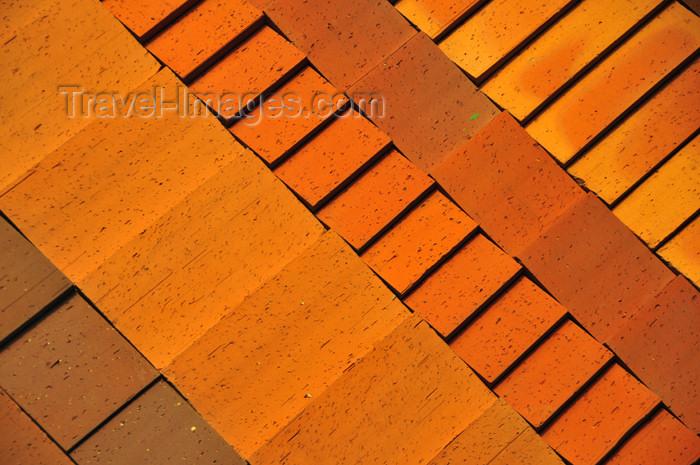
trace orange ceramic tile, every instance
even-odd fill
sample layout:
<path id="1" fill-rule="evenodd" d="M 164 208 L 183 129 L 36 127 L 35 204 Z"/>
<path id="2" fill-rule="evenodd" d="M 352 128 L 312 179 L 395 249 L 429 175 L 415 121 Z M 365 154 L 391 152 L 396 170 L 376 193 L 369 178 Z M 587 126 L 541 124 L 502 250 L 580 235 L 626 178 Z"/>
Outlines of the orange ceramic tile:
<path id="1" fill-rule="evenodd" d="M 659 249 L 659 255 L 662 257 L 697 286 L 700 286 L 700 218 L 696 218 L 674 237 L 665 245 Z"/>
<path id="2" fill-rule="evenodd" d="M 700 115 L 700 61 L 696 61 L 692 66 L 684 71 L 638 109 L 601 141 L 589 150 L 568 169 L 569 173 L 583 180 L 587 187 L 609 204 L 615 201 L 633 185 L 696 131 Z"/>
<path id="3" fill-rule="evenodd" d="M 700 137 L 696 137 L 655 172 L 618 205 L 613 210 L 616 215 L 649 246 L 654 248 L 700 209 Z"/>
<path id="4" fill-rule="evenodd" d="M 107 10 L 94 0 L 60 0 L 46 3 L 37 17 L 23 28 L 13 31 L 11 39 L 2 40 L 0 78 L 4 88 L 0 100 L 3 110 L 0 114 L 0 150 L 2 154 L 2 168 L 0 172 L 0 194 L 5 191 L 8 184 L 23 177 L 27 170 L 91 122 L 94 118 L 68 117 L 67 100 L 82 87 L 86 92 L 110 91 L 125 95 L 157 72 L 159 65 Z M 23 1 L 20 6 L 33 18 L 33 8 L 41 3 Z M 3 2 L 3 15 L 12 14 L 13 8 L 7 9 L 7 2 Z"/>
<path id="5" fill-rule="evenodd" d="M 262 13 L 245 0 L 204 0 L 198 4 L 148 43 L 146 48 L 182 78 L 187 81 L 213 60 L 230 43 L 246 30 L 262 19 Z"/>
<path id="6" fill-rule="evenodd" d="M 626 434 L 658 404 L 658 398 L 618 365 L 614 364 L 545 430 L 542 436 L 558 453 L 574 465 L 595 464 Z"/>
<path id="7" fill-rule="evenodd" d="M 142 40 L 147 40 L 165 24 L 178 16 L 196 2 L 192 0 L 153 0 L 149 1 L 135 0 L 102 0 L 102 4 L 127 27 Z"/>
<path id="8" fill-rule="evenodd" d="M 487 381 L 492 383 L 514 363 L 566 314 L 566 309 L 528 279 L 523 277 L 518 281 L 484 311 L 455 338 L 450 344 L 453 350 Z"/>
<path id="9" fill-rule="evenodd" d="M 541 426 L 611 359 L 612 353 L 590 336 L 576 324 L 567 320 L 526 358 L 496 386 L 495 392 L 502 397 L 530 422 L 535 427 Z"/>
<path id="10" fill-rule="evenodd" d="M 257 157 L 247 151 L 238 155 L 233 162 L 199 187 L 168 212 L 122 247 L 91 274 L 77 284 L 131 342 L 158 368 L 164 367 L 179 353 L 184 350 L 258 287 L 276 274 L 289 262 L 313 244 L 324 229 Z"/>
<path id="11" fill-rule="evenodd" d="M 265 12 L 293 43 L 308 56 L 310 60 L 323 75 L 341 91 L 345 91 L 390 55 L 417 32 L 410 25 L 388 2 L 381 0 L 327 0 L 322 4 L 301 0 L 274 0 L 268 2 Z"/>
<path id="12" fill-rule="evenodd" d="M 700 44 L 700 19 L 681 5 L 675 2 L 653 19 L 532 121 L 527 127 L 528 132 L 556 158 L 562 162 L 567 162 L 648 91 L 696 50 Z"/>
<path id="13" fill-rule="evenodd" d="M 631 318 L 627 324 L 607 341 L 610 346 L 615 352 L 636 375 L 661 397 L 675 415 L 697 433 L 700 433 L 700 413 L 697 408 L 700 382 L 698 371 L 697 355 L 700 350 L 700 293 L 683 276 L 678 276 L 666 287 L 662 293 L 651 301 Z"/>
<path id="14" fill-rule="evenodd" d="M 38 0 L 30 2 L 23 0 L 6 0 L 3 4 L 3 11 L 0 17 L 0 39 L 4 45 L 6 41 L 5 37 L 11 37 L 26 25 L 45 13 L 50 4 L 60 3 L 53 0 Z M 60 2 L 63 7 L 72 7 L 76 4 L 85 0 L 64 0 Z"/>
<path id="15" fill-rule="evenodd" d="M 156 219 L 233 159 L 242 155 L 243 149 L 213 117 L 181 117 L 173 111 L 158 117 L 143 118 L 135 114 L 129 117 L 105 118 L 97 120 L 43 160 L 28 176 L 0 198 L 0 208 L 47 257 L 72 281 L 79 281 L 136 234 L 141 232 Z M 151 92 L 155 86 L 162 86 L 165 98 L 176 95 L 182 84 L 169 70 L 164 69 L 138 89 Z"/>
<path id="16" fill-rule="evenodd" d="M 584 0 L 539 37 L 485 83 L 482 88 L 486 94 L 520 120 L 526 117 L 543 103 L 574 76 L 592 62 L 602 53 L 650 13 L 661 2 L 657 0 L 619 0 L 612 3 L 606 0 Z"/>
<path id="17" fill-rule="evenodd" d="M 250 458 L 251 463 L 262 465 L 304 465 L 312 463 L 379 463 L 397 465 L 426 463 L 434 457 L 495 401 L 495 397 L 463 362 L 451 352 L 429 326 L 414 316 L 408 319 L 375 347 L 371 352 L 349 368 L 339 379 L 309 405 L 276 436 Z"/>
<path id="18" fill-rule="evenodd" d="M 391 143 L 390 139 L 359 113 L 349 109 L 333 121 L 274 170 L 275 174 L 300 196 L 314 210 L 322 202 L 338 191 L 346 181 L 366 166 L 384 149 Z"/>
<path id="19" fill-rule="evenodd" d="M 362 254 L 362 258 L 386 281 L 400 293 L 404 293 L 422 276 L 452 250 L 477 227 L 476 223 L 443 195 L 434 191 L 426 200 L 412 210 L 390 230 Z"/>
<path id="20" fill-rule="evenodd" d="M 403 211 L 433 184 L 432 180 L 396 150 L 391 150 L 347 188 L 318 211 L 317 215 L 324 223 L 337 232 L 356 249 L 360 249 L 370 240 L 375 237 Z"/>
<path id="21" fill-rule="evenodd" d="M 476 89 L 474 85 L 438 48 L 424 33 L 418 33 L 402 47 L 376 67 L 347 92 L 352 100 L 362 109 L 369 108 L 368 115 L 373 122 L 390 136 L 398 148 L 409 160 L 428 173 L 452 152 L 480 130 L 500 112 L 487 97 Z M 372 99 L 377 103 L 372 106 Z"/>
<path id="22" fill-rule="evenodd" d="M 436 180 L 464 210 L 474 218 L 494 240 L 510 254 L 515 255 L 524 247 L 540 236 L 545 228 L 585 194 L 583 190 L 547 155 L 508 112 L 503 112 L 474 137 L 448 157 L 443 164 L 435 168 L 432 173 Z"/>
<path id="23" fill-rule="evenodd" d="M 314 70 L 308 66 L 280 88 L 260 106 L 250 113 L 249 117 L 239 121 L 230 128 L 231 132 L 266 161 L 271 164 L 275 163 L 296 146 L 324 120 L 331 112 L 324 109 L 324 98 L 338 94 L 335 88 Z M 289 110 L 279 110 L 284 102 L 289 103 Z"/>
<path id="24" fill-rule="evenodd" d="M 440 42 L 439 47 L 445 54 L 472 77 L 479 79 L 495 67 L 529 37 L 537 31 L 561 10 L 571 4 L 571 0 L 513 2 L 508 0 L 495 0 L 487 4 L 459 26 Z"/>
<path id="25" fill-rule="evenodd" d="M 157 373 L 131 345 L 81 297 L 76 294 L 0 352 L 0 385 L 63 449 L 68 450 L 156 378 Z"/>
<path id="26" fill-rule="evenodd" d="M 499 399 L 490 406 L 479 418 L 474 421 L 432 460 L 428 465 L 451 465 L 458 464 L 481 465 L 558 465 L 563 463 L 556 454 L 528 424 L 518 414 L 515 410 L 504 401 Z"/>
<path id="27" fill-rule="evenodd" d="M 331 384 L 357 359 L 361 357 L 410 314 L 336 233 L 329 232 L 237 307 L 168 366 L 164 373 L 204 417 L 242 456 L 248 457 L 273 437 Z"/>
<path id="28" fill-rule="evenodd" d="M 480 233 L 461 248 L 422 283 L 404 300 L 406 304 L 420 315 L 435 329 L 447 338 L 478 309 L 511 279 L 521 266 Z"/>
<path id="29" fill-rule="evenodd" d="M 521 252 L 520 257 L 525 265 L 535 276 L 572 314 L 597 340 L 604 341 L 621 327 L 625 321 L 662 290 L 675 276 L 623 223 L 598 199 L 591 193 L 573 206 L 542 233 L 542 237 Z"/>
<path id="30" fill-rule="evenodd" d="M 484 1 L 478 0 L 468 0 L 464 1 L 456 0 L 399 0 L 394 4 L 395 8 L 422 31 L 432 38 L 434 38 L 463 14 L 478 7 Z"/>
<path id="31" fill-rule="evenodd" d="M 3 459 L 3 464 L 8 465 L 72 465 L 73 463 L 68 457 L 13 401 L 4 391 L 0 388 L 0 428 L 3 432 L 0 436 L 0 455 Z"/>
<path id="32" fill-rule="evenodd" d="M 256 100 L 263 93 L 297 67 L 305 58 L 303 54 L 283 37 L 268 26 L 263 26 L 248 39 L 193 82 L 189 87 L 203 100 L 212 102 L 211 106 L 221 115 L 227 118 L 232 118 L 252 100 Z"/>
<path id="33" fill-rule="evenodd" d="M 665 410 L 661 409 L 640 430 L 636 431 L 612 457 L 605 464 L 610 465 L 655 465 L 659 464 L 694 465 L 700 457 L 700 438 L 692 432 Z"/>

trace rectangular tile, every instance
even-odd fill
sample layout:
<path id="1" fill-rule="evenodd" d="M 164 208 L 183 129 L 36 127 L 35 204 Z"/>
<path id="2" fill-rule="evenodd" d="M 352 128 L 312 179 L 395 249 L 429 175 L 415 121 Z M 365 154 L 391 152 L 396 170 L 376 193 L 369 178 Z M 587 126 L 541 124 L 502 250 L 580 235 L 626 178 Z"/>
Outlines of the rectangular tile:
<path id="1" fill-rule="evenodd" d="M 658 404 L 659 399 L 620 366 L 614 364 L 545 430 L 542 436 L 558 453 L 575 465 L 594 465 L 628 432 Z"/>
<path id="2" fill-rule="evenodd" d="M 520 253 L 523 263 L 535 276 L 572 314 L 597 339 L 604 342 L 650 299 L 659 293 L 674 277 L 673 273 L 615 217 L 613 213 L 592 194 L 588 194 L 543 232 L 542 237 Z"/>
<path id="3" fill-rule="evenodd" d="M 373 346 L 410 314 L 337 234 L 329 232 L 234 309 L 166 368 L 165 374 L 215 429 L 245 457 L 249 457 L 274 436 L 341 375 L 356 360 L 371 350 Z"/>
<path id="4" fill-rule="evenodd" d="M 153 0 L 145 2 L 141 0 L 102 0 L 102 5 L 105 7 L 127 27 L 141 40 L 146 40 L 161 28 L 163 24 L 176 17 L 197 2 L 192 0 Z"/>
<path id="5" fill-rule="evenodd" d="M 576 324 L 568 319 L 550 335 L 495 387 L 494 391 L 511 405 L 535 427 L 539 428 L 602 368 L 613 357 L 612 353 L 590 336 Z"/>
<path id="6" fill-rule="evenodd" d="M 487 381 L 493 383 L 528 350 L 567 313 L 566 309 L 528 279 L 524 277 L 519 280 L 492 304 L 476 317 L 450 344 L 453 350 Z"/>
<path id="7" fill-rule="evenodd" d="M 499 111 L 447 57 L 438 48 L 425 34 L 419 33 L 351 88 L 348 94 L 363 111 L 363 99 L 367 108 L 373 97 L 379 101 L 379 111 L 367 112 L 371 120 L 391 137 L 398 149 L 420 168 L 428 173 L 454 150 L 475 134 L 497 115 Z"/>
<path id="8" fill-rule="evenodd" d="M 476 223 L 443 195 L 434 191 L 429 197 L 413 209 L 390 230 L 361 255 L 368 265 L 401 294 L 405 293 L 415 282 L 452 250 L 477 227 Z"/>
<path id="9" fill-rule="evenodd" d="M 528 132 L 556 158 L 563 163 L 568 161 L 619 117 L 632 105 L 692 54 L 700 44 L 700 19 L 675 1 L 623 44 L 527 125 Z"/>
<path id="10" fill-rule="evenodd" d="M 664 246 L 659 249 L 659 255 L 690 280 L 698 287 L 700 284 L 700 218 L 696 218 L 686 226 Z"/>
<path id="11" fill-rule="evenodd" d="M 416 317 L 410 317 L 366 355 L 353 365 L 321 395 L 316 398 L 276 436 L 250 458 L 250 462 L 262 465 L 272 464 L 347 463 L 370 462 L 398 465 L 409 463 L 426 463 L 434 457 L 495 401 L 495 397 L 468 368 L 427 325 Z"/>
<path id="12" fill-rule="evenodd" d="M 605 0 L 584 0 L 568 13 L 523 50 L 483 85 L 481 90 L 521 121 L 542 104 L 573 77 L 597 58 L 607 49 L 649 14 L 660 4 L 660 0 L 620 0 L 613 2 Z"/>
<path id="13" fill-rule="evenodd" d="M 350 185 L 317 212 L 318 218 L 338 233 L 356 249 L 361 249 L 366 243 L 377 235 L 414 201 L 432 186 L 432 180 L 396 150 L 391 150 Z"/>
<path id="14" fill-rule="evenodd" d="M 0 352 L 0 383 L 27 413 L 37 420 L 43 429 L 66 450 L 74 445 L 120 407 L 157 377 L 157 372 L 128 342 L 83 299 L 75 295 Z"/>
<path id="15" fill-rule="evenodd" d="M 480 0 L 400 0 L 394 3 L 395 8 L 405 16 L 410 22 L 418 27 L 422 31 L 432 38 L 436 37 L 462 15 L 477 8 L 484 1 Z"/>
<path id="16" fill-rule="evenodd" d="M 423 318 L 444 337 L 448 338 L 465 321 L 512 278 L 520 269 L 520 265 L 503 252 L 484 236 L 479 233 L 451 257 L 404 299 L 405 303 Z"/>
<path id="17" fill-rule="evenodd" d="M 685 70 L 646 102 L 603 139 L 568 168 L 569 173 L 585 182 L 586 186 L 609 204 L 615 201 L 633 185 L 696 131 L 700 115 L 700 61 L 696 61 L 691 67 Z"/>
<path id="18" fill-rule="evenodd" d="M 698 135 L 640 185 L 627 197 L 613 209 L 614 214 L 650 247 L 654 248 L 700 209 L 700 136 Z"/>
<path id="19" fill-rule="evenodd" d="M 262 19 L 264 14 L 245 0 L 203 0 L 146 44 L 146 48 L 184 80 L 188 80 L 196 75 L 199 70 L 249 27 Z"/>
<path id="20" fill-rule="evenodd" d="M 79 464 L 108 463 L 112 465 L 160 465 L 166 463 L 182 463 L 207 465 L 218 463 L 229 465 L 245 465 L 246 461 L 228 444 L 215 431 L 170 385 L 163 381 L 159 381 L 138 397 L 71 453 L 71 457 Z"/>
<path id="21" fill-rule="evenodd" d="M 295 152 L 278 167 L 274 169 L 274 173 L 303 199 L 313 211 L 324 201 L 339 190 L 346 181 L 365 167 L 391 143 L 390 139 L 359 113 L 349 109 L 337 118 Z"/>

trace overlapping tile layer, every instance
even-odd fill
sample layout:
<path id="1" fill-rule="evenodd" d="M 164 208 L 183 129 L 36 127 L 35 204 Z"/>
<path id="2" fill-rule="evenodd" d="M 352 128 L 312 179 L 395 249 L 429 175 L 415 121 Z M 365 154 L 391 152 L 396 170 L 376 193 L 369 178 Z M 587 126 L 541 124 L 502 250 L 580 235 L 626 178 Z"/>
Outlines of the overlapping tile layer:
<path id="1" fill-rule="evenodd" d="M 695 92 L 698 18 L 681 3 L 645 1 L 526 4 L 518 11 L 507 2 L 409 0 L 312 3 L 294 0 L 124 2 L 64 1 L 49 19 L 13 1 L 3 32 L 5 56 L 20 70 L 7 75 L 12 90 L 30 78 L 48 90 L 55 83 L 38 70 L 58 62 L 58 77 L 138 92 L 160 87 L 175 100 L 186 82 L 221 118 L 207 115 L 201 102 L 185 104 L 195 117 L 61 119 L 56 98 L 45 89 L 40 108 L 28 91 L 2 93 L 12 112 L 6 130 L 8 168 L 0 172 L 0 207 L 26 237 L 3 223 L 9 253 L 1 261 L 9 304 L 3 305 L 0 394 L 8 418 L 20 425 L 0 451 L 17 462 L 156 463 L 182 460 L 203 463 L 296 463 L 497 464 L 693 463 L 700 455 L 697 391 L 698 290 L 659 259 L 698 284 L 697 179 Z M 285 92 L 298 94 L 301 117 L 269 117 Z M 36 58 L 19 47 L 44 29 L 50 52 Z M 162 69 L 103 8 L 107 6 L 168 69 Z M 227 92 L 245 94 L 223 111 L 208 95 Z M 76 8 L 83 24 L 75 34 L 63 3 Z M 31 152 L 16 139 L 25 134 L 40 142 Z M 61 130 L 48 132 L 37 122 L 54 121 Z M 334 97 L 320 113 L 319 92 Z M 105 69 L 97 74 L 83 63 L 89 58 Z M 64 53 L 80 44 L 80 56 Z"/>

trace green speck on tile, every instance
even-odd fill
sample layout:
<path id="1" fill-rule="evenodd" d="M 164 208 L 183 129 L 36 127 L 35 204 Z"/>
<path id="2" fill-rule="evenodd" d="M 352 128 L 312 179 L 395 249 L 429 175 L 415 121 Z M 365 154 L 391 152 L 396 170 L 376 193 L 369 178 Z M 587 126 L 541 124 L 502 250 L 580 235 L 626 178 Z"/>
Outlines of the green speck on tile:
<path id="1" fill-rule="evenodd" d="M 471 116 L 470 121 L 472 121 L 476 119 L 480 116 L 480 113 L 475 113 Z"/>

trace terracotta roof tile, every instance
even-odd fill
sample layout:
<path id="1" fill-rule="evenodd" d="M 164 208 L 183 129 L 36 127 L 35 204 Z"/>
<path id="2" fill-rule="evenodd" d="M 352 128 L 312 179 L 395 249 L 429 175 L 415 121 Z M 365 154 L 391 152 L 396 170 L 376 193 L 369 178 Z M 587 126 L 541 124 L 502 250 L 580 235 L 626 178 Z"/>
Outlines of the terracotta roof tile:
<path id="1" fill-rule="evenodd" d="M 269 170 L 248 151 L 238 153 L 229 164 L 120 249 L 78 285 L 105 313 L 142 353 L 158 368 L 164 367 L 179 353 L 191 344 L 253 291 L 316 241 L 324 229 Z"/>
<path id="2" fill-rule="evenodd" d="M 485 2 L 481 0 L 399 0 L 395 2 L 395 8 L 427 35 L 433 39 L 460 17 L 474 10 Z"/>
<path id="3" fill-rule="evenodd" d="M 476 229 L 477 225 L 462 211 L 439 192 L 433 192 L 430 196 L 413 209 L 390 230 L 362 254 L 362 258 L 386 281 L 400 293 L 404 293 L 464 239 Z"/>
<path id="4" fill-rule="evenodd" d="M 396 218 L 432 186 L 433 181 L 398 152 L 392 149 L 348 187 L 317 212 L 318 218 L 338 233 L 354 247 L 360 249 L 381 232 Z"/>
<path id="5" fill-rule="evenodd" d="M 681 230 L 678 234 L 659 250 L 659 254 L 672 265 L 692 281 L 696 286 L 700 286 L 700 219 L 696 217 L 694 220 Z"/>
<path id="6" fill-rule="evenodd" d="M 63 448 L 69 449 L 127 401 L 154 380 L 157 374 L 144 358 L 81 297 L 73 296 L 54 311 L 0 352 L 0 384 Z"/>
<path id="7" fill-rule="evenodd" d="M 338 94 L 336 89 L 314 70 L 307 66 L 282 86 L 260 106 L 250 113 L 248 119 L 243 119 L 233 125 L 230 130 L 233 134 L 270 164 L 274 164 L 291 151 L 327 118 L 331 115 L 318 106 L 323 103 L 318 99 Z M 296 109 L 290 113 L 278 110 L 285 95 L 295 99 L 297 105 L 290 101 L 290 105 L 296 105 Z"/>
<path id="8" fill-rule="evenodd" d="M 638 109 L 601 141 L 589 150 L 568 169 L 572 175 L 584 180 L 586 185 L 610 205 L 694 133 L 698 127 L 700 114 L 700 61 L 696 61 L 691 67 L 685 70 Z"/>
<path id="9" fill-rule="evenodd" d="M 582 198 L 584 193 L 579 187 L 547 154 L 508 113 L 504 112 L 433 170 L 434 177 L 465 211 L 474 217 L 491 237 L 508 252 L 515 255 L 524 247 L 539 237 L 544 229 L 578 200 Z"/>
<path id="10" fill-rule="evenodd" d="M 0 218 L 0 281 L 0 338 L 1 342 L 21 327 L 66 291 L 71 286 L 71 282 L 58 270 L 16 230 L 8 223 L 4 219 Z"/>
<path id="11" fill-rule="evenodd" d="M 261 20 L 263 16 L 261 12 L 245 0 L 203 0 L 146 44 L 148 50 L 161 60 L 184 80 L 189 80 L 219 56 L 232 41 L 236 39 L 245 31 Z"/>
<path id="12" fill-rule="evenodd" d="M 614 364 L 568 408 L 545 430 L 542 436 L 564 458 L 575 464 L 596 464 L 629 431 L 648 414 L 658 403 L 659 399 L 618 365 Z"/>
<path id="13" fill-rule="evenodd" d="M 697 408 L 699 380 L 697 366 L 697 355 L 700 350 L 700 293 L 680 275 L 666 287 L 661 294 L 651 301 L 630 319 L 624 327 L 609 339 L 608 343 L 626 364 L 652 389 L 656 392 L 679 418 L 697 433 L 700 433 L 700 413 Z"/>
<path id="14" fill-rule="evenodd" d="M 566 314 L 566 309 L 528 279 L 523 277 L 488 307 L 451 342 L 450 346 L 476 371 L 489 382 L 494 382 L 527 351 Z"/>
<path id="15" fill-rule="evenodd" d="M 649 178 L 613 209 L 614 214 L 653 249 L 700 209 L 700 137 L 697 136 L 665 163 Z"/>
<path id="16" fill-rule="evenodd" d="M 211 100 L 215 106 L 214 111 L 220 110 L 216 106 L 221 105 L 221 115 L 227 118 L 232 118 L 243 108 L 284 78 L 301 64 L 305 57 L 300 51 L 270 27 L 263 26 L 246 40 L 195 80 L 189 87 L 203 100 Z M 225 94 L 231 94 L 231 102 L 224 102 Z"/>
<path id="17" fill-rule="evenodd" d="M 134 400 L 71 453 L 71 457 L 80 465 L 87 464 L 132 465 L 136 463 L 143 465 L 160 465 L 166 463 L 182 463 L 207 465 L 218 463 L 229 465 L 245 465 L 246 463 L 178 393 L 164 381 L 159 381 Z"/>
<path id="18" fill-rule="evenodd" d="M 535 427 L 540 427 L 601 369 L 613 356 L 609 351 L 569 319 L 530 354 L 495 387 L 495 392 L 507 401 Z"/>
<path id="19" fill-rule="evenodd" d="M 545 231 L 539 239 L 521 253 L 523 262 L 557 299 L 564 304 L 578 321 L 599 340 L 604 341 L 619 328 L 651 298 L 663 289 L 673 277 L 673 273 L 657 258 L 593 195 L 589 194 L 571 208 Z"/>
<path id="20" fill-rule="evenodd" d="M 476 419 L 495 401 L 495 397 L 425 323 L 412 316 L 375 347 L 370 353 L 348 369 L 341 378 L 310 403 L 308 407 L 250 459 L 252 463 L 264 464 L 353 463 L 360 461 L 393 464 L 426 463 L 434 457 L 460 432 Z"/>
<path id="21" fill-rule="evenodd" d="M 406 304 L 423 317 L 428 323 L 445 337 L 449 337 L 460 325 L 468 319 L 509 281 L 520 269 L 520 265 L 504 253 L 483 235 L 479 234 L 473 238 L 443 264 L 411 293 L 405 300 Z"/>
<path id="22" fill-rule="evenodd" d="M 102 0 L 102 4 L 127 27 L 143 41 L 149 39 L 170 21 L 174 19 L 198 1 L 196 0 L 153 0 L 149 1 L 135 0 Z"/>
<path id="23" fill-rule="evenodd" d="M 267 3 L 266 12 L 275 23 L 296 46 L 306 53 L 310 60 L 339 90 L 343 91 L 353 85 L 378 64 L 406 42 L 416 32 L 404 18 L 385 0 L 328 0 L 323 5 L 301 0 L 275 0 Z"/>
<path id="24" fill-rule="evenodd" d="M 623 44 L 531 122 L 527 127 L 528 132 L 556 158 L 562 162 L 567 162 L 620 116 L 633 104 L 642 97 L 693 53 L 700 44 L 700 19 L 675 1 Z"/>
<path id="25" fill-rule="evenodd" d="M 559 89 L 593 61 L 650 13 L 660 4 L 660 0 L 622 0 L 611 3 L 605 0 L 583 0 L 526 48 L 484 84 L 482 90 L 521 121 L 546 101 Z"/>
<path id="26" fill-rule="evenodd" d="M 487 4 L 459 26 L 439 43 L 440 49 L 451 59 L 471 76 L 479 80 L 500 64 L 525 41 L 539 30 L 563 9 L 572 4 L 572 0 L 559 0 L 544 2 L 531 1 L 521 2 L 514 2 L 507 0 L 495 0 Z"/>
<path id="27" fill-rule="evenodd" d="M 671 463 L 677 465 L 693 465 L 700 457 L 700 439 L 670 414 L 664 410 L 659 410 L 652 419 L 633 435 L 606 463 L 610 465 L 654 465 L 662 463 Z"/>
<path id="28" fill-rule="evenodd" d="M 0 454 L 3 458 L 3 463 L 7 465 L 70 465 L 74 463 L 68 457 L 14 402 L 4 391 L 0 388 L 0 427 L 3 433 L 0 437 Z"/>
<path id="29" fill-rule="evenodd" d="M 390 139 L 370 122 L 355 111 L 348 110 L 333 121 L 274 170 L 275 174 L 300 196 L 314 211 L 323 202 L 339 191 L 347 181 L 374 160 L 390 143 Z"/>
<path id="30" fill-rule="evenodd" d="M 410 314 L 338 236 L 329 232 L 238 306 L 175 360 L 165 371 L 166 375 L 227 441 L 246 458 L 262 446 L 347 369 Z"/>
<path id="31" fill-rule="evenodd" d="M 470 137 L 475 134 L 498 114 L 498 110 L 438 48 L 425 34 L 419 33 L 393 54 L 382 62 L 352 88 L 348 93 L 357 103 L 371 95 L 382 95 L 384 111 L 369 115 L 375 124 L 392 138 L 398 149 L 420 168 L 428 172 Z"/>

